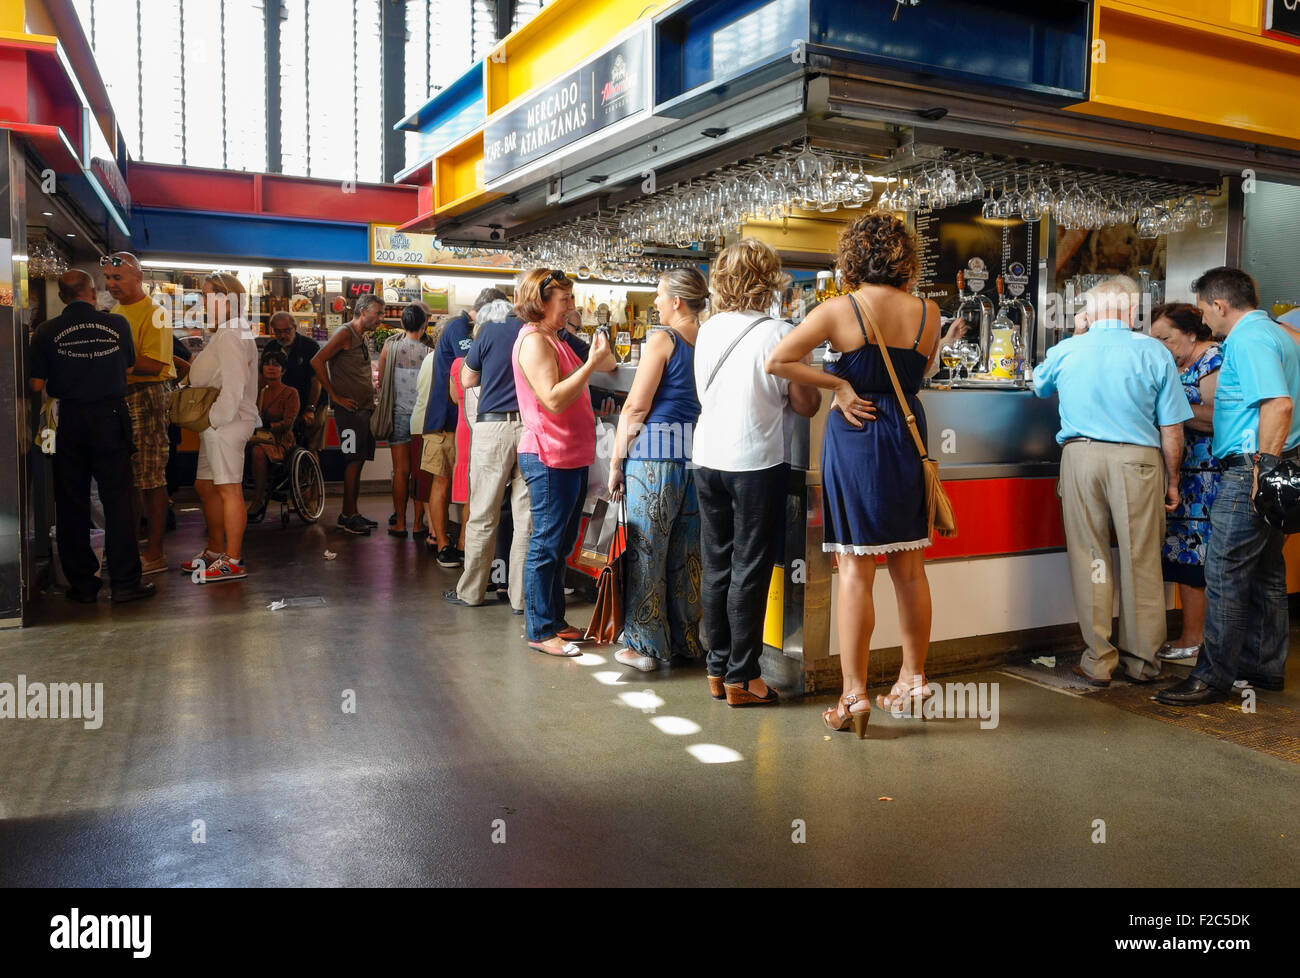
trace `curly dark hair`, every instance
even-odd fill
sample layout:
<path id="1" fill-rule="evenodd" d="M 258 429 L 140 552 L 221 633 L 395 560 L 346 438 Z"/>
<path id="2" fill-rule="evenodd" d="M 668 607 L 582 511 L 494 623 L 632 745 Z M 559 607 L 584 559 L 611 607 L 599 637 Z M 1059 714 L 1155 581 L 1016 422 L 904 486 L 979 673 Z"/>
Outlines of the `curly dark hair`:
<path id="1" fill-rule="evenodd" d="M 1199 341 L 1211 340 L 1213 334 L 1211 328 L 1205 324 L 1198 308 L 1188 303 L 1164 303 L 1153 308 L 1149 321 L 1153 325 L 1163 319 L 1168 319 L 1172 326 Z"/>
<path id="2" fill-rule="evenodd" d="M 862 215 L 842 232 L 838 243 L 836 266 L 848 287 L 855 288 L 862 284 L 878 284 L 902 288 L 918 274 L 919 260 L 916 241 L 902 220 L 887 211 L 872 211 Z"/>

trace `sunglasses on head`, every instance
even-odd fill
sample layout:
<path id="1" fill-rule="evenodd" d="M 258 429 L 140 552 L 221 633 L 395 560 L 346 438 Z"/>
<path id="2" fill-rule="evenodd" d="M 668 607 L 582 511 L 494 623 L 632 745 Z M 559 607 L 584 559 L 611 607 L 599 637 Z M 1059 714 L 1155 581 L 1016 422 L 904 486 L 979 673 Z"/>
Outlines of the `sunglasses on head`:
<path id="1" fill-rule="evenodd" d="M 102 267 L 110 266 L 117 267 L 126 263 L 125 259 L 119 256 L 110 256 L 106 255 L 99 258 L 99 265 Z"/>
<path id="2" fill-rule="evenodd" d="M 564 272 L 559 270 L 551 270 L 543 280 L 539 288 L 539 293 L 545 300 L 545 294 L 548 288 L 553 284 L 567 284 L 569 280 Z"/>

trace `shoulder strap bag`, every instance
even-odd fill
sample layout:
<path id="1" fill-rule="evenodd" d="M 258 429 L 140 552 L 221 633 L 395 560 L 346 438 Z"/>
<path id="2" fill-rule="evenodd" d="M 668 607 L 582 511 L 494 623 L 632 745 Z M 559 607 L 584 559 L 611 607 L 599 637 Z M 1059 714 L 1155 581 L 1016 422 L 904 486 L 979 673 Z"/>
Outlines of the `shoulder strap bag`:
<path id="1" fill-rule="evenodd" d="M 393 431 L 393 416 L 395 404 L 394 376 L 396 352 L 396 344 L 402 337 L 391 337 L 386 343 L 387 353 L 384 372 L 381 377 L 377 404 L 371 416 L 370 425 L 372 435 L 378 440 L 384 440 L 391 436 Z"/>
<path id="2" fill-rule="evenodd" d="M 900 406 L 909 428 L 924 469 L 927 512 L 930 532 L 945 537 L 955 537 L 957 533 L 955 513 L 938 474 L 938 463 L 929 457 L 916 425 L 916 419 L 902 389 L 894 369 L 888 347 L 884 343 L 868 311 L 860 309 L 856 297 L 850 294 L 850 299 L 860 323 L 864 320 L 870 329 L 872 340 L 880 350 Z"/>
<path id="3" fill-rule="evenodd" d="M 762 316 L 752 321 L 728 346 L 714 366 L 706 382 L 704 392 L 709 389 L 721 367 L 735 348 L 760 322 L 771 321 L 771 316 Z"/>
<path id="4" fill-rule="evenodd" d="M 625 549 L 625 534 L 624 525 L 626 521 L 625 496 L 620 499 L 618 510 L 618 525 L 610 545 L 607 559 L 598 576 L 596 590 L 596 600 L 591 620 L 585 632 L 585 639 L 603 644 L 613 644 L 624 629 L 624 592 L 623 553 Z"/>
<path id="5" fill-rule="evenodd" d="M 202 432 L 210 427 L 209 413 L 220 392 L 220 388 L 187 386 L 175 390 L 171 393 L 169 407 L 169 417 L 172 424 L 197 432 Z"/>

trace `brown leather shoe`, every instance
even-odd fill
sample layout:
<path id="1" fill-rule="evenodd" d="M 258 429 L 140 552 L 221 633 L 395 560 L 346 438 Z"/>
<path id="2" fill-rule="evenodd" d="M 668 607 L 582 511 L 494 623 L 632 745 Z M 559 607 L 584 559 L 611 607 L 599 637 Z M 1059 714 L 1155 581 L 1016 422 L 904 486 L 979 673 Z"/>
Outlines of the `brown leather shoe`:
<path id="1" fill-rule="evenodd" d="M 741 707 L 777 704 L 779 698 L 777 692 L 774 688 L 769 687 L 766 695 L 760 697 L 748 689 L 749 680 L 740 685 L 724 684 L 725 694 L 728 705 L 732 707 Z"/>
<path id="2" fill-rule="evenodd" d="M 724 687 L 724 678 L 720 676 L 712 676 L 710 675 L 706 677 L 708 681 L 709 690 L 711 697 L 717 700 L 722 700 L 726 698 Z"/>
<path id="3" fill-rule="evenodd" d="M 1110 684 L 1110 679 L 1101 679 L 1090 676 L 1077 664 L 1072 667 L 1072 671 L 1090 685 L 1100 688 L 1107 688 Z"/>

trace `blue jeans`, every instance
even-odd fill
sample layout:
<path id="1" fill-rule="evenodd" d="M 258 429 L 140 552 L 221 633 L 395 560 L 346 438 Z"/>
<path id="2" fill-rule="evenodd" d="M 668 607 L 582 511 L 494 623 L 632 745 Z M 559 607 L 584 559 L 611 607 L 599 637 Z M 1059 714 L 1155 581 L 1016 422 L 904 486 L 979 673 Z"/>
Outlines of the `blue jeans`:
<path id="1" fill-rule="evenodd" d="M 622 643 L 638 653 L 668 662 L 673 655 L 699 659 L 705 655 L 698 636 L 701 617 L 701 534 L 699 506 L 693 473 L 683 461 L 628 459 L 625 465 L 627 504 L 627 548 L 624 554 L 625 592 L 625 617 Z"/>
<path id="2" fill-rule="evenodd" d="M 586 467 L 571 469 L 552 468 L 543 464 L 537 454 L 520 453 L 519 466 L 529 490 L 533 525 L 524 571 L 526 634 L 529 641 L 538 642 L 552 637 L 568 626 L 565 620 L 564 575 L 567 558 L 575 546 L 580 520 L 581 507 L 587 491 L 588 471 Z"/>
<path id="3" fill-rule="evenodd" d="M 1229 691 L 1237 678 L 1283 679 L 1288 647 L 1289 620 L 1285 562 L 1283 556 L 1284 534 L 1267 526 L 1255 511 L 1251 502 L 1252 470 L 1248 466 L 1235 466 L 1225 471 L 1209 517 L 1213 528 L 1206 560 L 1205 642 L 1193 676 L 1218 689 Z"/>

